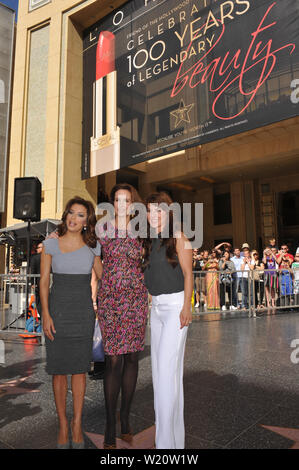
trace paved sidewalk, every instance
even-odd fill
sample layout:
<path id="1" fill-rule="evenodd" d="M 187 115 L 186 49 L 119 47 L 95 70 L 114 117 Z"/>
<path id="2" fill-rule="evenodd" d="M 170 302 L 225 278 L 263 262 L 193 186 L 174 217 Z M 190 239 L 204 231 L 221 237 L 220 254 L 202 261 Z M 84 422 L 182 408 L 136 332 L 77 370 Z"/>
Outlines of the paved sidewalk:
<path id="1" fill-rule="evenodd" d="M 298 338 L 299 348 L 299 313 L 292 312 L 253 318 L 239 318 L 216 321 L 206 321 L 209 317 L 197 317 L 192 323 L 188 336 L 185 359 L 185 372 L 184 376 L 185 400 L 186 449 L 253 448 L 286 449 L 299 447 L 299 364 L 292 364 L 290 357 L 292 352 L 291 341 Z M 37 449 L 56 448 L 56 418 L 50 377 L 45 373 L 45 346 L 25 345 L 21 343 L 5 342 L 6 364 L 0 366 L 0 449 Z M 154 418 L 150 358 L 149 342 L 140 358 L 139 379 L 132 409 L 131 425 L 136 435 L 136 446 L 149 446 L 153 437 Z M 105 424 L 103 386 L 103 381 L 91 381 L 88 377 L 84 416 L 84 424 L 86 447 L 91 449 L 100 446 Z M 72 418 L 71 393 L 69 393 L 68 414 Z"/>

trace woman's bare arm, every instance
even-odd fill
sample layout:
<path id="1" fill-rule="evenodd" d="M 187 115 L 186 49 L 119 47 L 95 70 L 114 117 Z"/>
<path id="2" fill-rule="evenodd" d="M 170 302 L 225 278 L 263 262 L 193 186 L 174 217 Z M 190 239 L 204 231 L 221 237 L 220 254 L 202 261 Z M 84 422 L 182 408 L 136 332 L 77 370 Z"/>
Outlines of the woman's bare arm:
<path id="1" fill-rule="evenodd" d="M 95 256 L 94 260 L 93 269 L 94 273 L 96 276 L 99 281 L 102 277 L 103 269 L 103 265 L 100 257 L 99 256 Z"/>
<path id="2" fill-rule="evenodd" d="M 192 322 L 191 303 L 193 288 L 192 258 L 192 249 L 191 245 L 189 241 L 183 233 L 181 233 L 180 237 L 177 238 L 176 247 L 177 252 L 179 261 L 184 277 L 184 303 L 182 311 L 180 316 L 181 324 L 181 328 L 188 326 Z"/>
<path id="3" fill-rule="evenodd" d="M 50 315 L 48 301 L 49 294 L 50 276 L 52 260 L 52 256 L 45 253 L 45 249 L 44 246 L 41 255 L 41 264 L 40 287 L 40 295 L 42 307 L 42 317 L 43 329 L 46 336 L 52 341 L 54 340 L 53 334 L 56 332 L 52 318 Z"/>

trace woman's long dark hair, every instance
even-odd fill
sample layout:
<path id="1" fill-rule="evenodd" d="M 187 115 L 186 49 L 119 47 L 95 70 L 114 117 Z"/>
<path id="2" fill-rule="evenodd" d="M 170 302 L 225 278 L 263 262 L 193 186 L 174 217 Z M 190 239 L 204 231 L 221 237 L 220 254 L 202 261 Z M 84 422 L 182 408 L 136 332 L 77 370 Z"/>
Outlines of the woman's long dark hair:
<path id="1" fill-rule="evenodd" d="M 168 261 L 174 269 L 178 265 L 178 261 L 176 247 L 176 239 L 174 235 L 174 217 L 173 210 L 170 209 L 168 223 L 169 221 L 168 232 L 168 238 L 161 238 L 161 246 L 166 246 L 166 257 Z M 147 197 L 146 202 L 146 206 L 148 210 L 149 204 L 165 204 L 169 207 L 173 202 L 169 195 L 164 192 L 158 192 L 154 193 Z M 143 243 L 144 248 L 143 265 L 143 269 L 144 271 L 149 264 L 149 257 L 151 252 L 152 246 L 152 240 L 150 237 L 150 226 L 147 222 L 147 237 Z"/>
<path id="2" fill-rule="evenodd" d="M 95 232 L 96 219 L 94 207 L 92 203 L 78 196 L 76 196 L 69 200 L 66 205 L 64 212 L 62 216 L 62 221 L 58 228 L 58 236 L 60 237 L 64 235 L 67 231 L 66 218 L 71 208 L 74 204 L 78 204 L 84 206 L 87 211 L 87 217 L 86 230 L 82 230 L 82 236 L 85 244 L 91 248 L 95 248 L 97 244 L 97 240 Z"/>
<path id="3" fill-rule="evenodd" d="M 138 191 L 131 185 L 127 183 L 119 183 L 114 186 L 111 191 L 110 196 L 110 203 L 114 205 L 115 196 L 118 190 L 124 190 L 128 191 L 131 195 L 131 200 L 132 204 L 137 202 L 141 203 L 142 201 L 141 197 L 139 195 Z"/>

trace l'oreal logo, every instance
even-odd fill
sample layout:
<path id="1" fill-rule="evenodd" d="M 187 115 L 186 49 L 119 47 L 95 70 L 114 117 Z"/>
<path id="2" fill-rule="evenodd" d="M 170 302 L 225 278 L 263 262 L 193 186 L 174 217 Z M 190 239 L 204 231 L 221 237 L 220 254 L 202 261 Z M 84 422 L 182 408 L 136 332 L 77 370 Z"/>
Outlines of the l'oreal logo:
<path id="1" fill-rule="evenodd" d="M 153 3 L 157 1 L 155 0 L 144 0 L 144 6 L 147 6 L 151 3 Z"/>
<path id="2" fill-rule="evenodd" d="M 113 27 L 117 27 L 121 25 L 125 18 L 125 14 L 123 10 L 117 10 L 114 14 L 112 20 Z M 90 43 L 95 41 L 97 40 L 97 36 L 95 33 L 95 31 L 89 33 L 89 41 Z M 160 0 L 144 0 L 144 5 L 145 7 L 150 6 L 151 3 L 155 3 L 159 1 Z"/>

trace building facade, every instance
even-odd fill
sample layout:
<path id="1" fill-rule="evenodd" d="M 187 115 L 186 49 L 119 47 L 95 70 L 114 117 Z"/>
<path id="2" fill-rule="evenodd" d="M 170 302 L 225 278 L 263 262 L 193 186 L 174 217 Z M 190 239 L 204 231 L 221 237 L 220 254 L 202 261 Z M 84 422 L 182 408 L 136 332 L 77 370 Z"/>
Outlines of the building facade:
<path id="1" fill-rule="evenodd" d="M 11 88 L 13 76 L 14 50 L 15 24 L 15 11 L 0 3 L 0 227 L 5 226 L 6 218 L 7 184 L 8 163 L 9 155 L 9 146 L 11 106 Z M 0 266 L 5 266 L 5 248 L 0 244 Z"/>
<path id="2" fill-rule="evenodd" d="M 83 68 L 83 32 L 126 2 L 122 1 L 90 0 L 81 1 L 69 0 L 30 0 L 20 2 L 17 33 L 14 84 L 13 91 L 7 214 L 7 226 L 16 222 L 13 218 L 14 177 L 37 176 L 42 183 L 42 218 L 60 218 L 67 200 L 76 194 L 97 203 L 103 191 L 108 193 L 115 183 L 127 181 L 135 185 L 143 197 L 157 189 L 167 190 L 177 202 L 202 202 L 204 206 L 204 247 L 211 249 L 217 242 L 227 240 L 237 247 L 246 241 L 253 248 L 261 249 L 272 236 L 280 242 L 288 242 L 292 249 L 299 245 L 299 120 L 298 116 L 179 152 L 88 179 L 81 180 L 82 142 Z M 299 71 L 294 70 L 291 78 L 299 80 Z M 281 87 L 290 86 L 282 83 Z"/>

